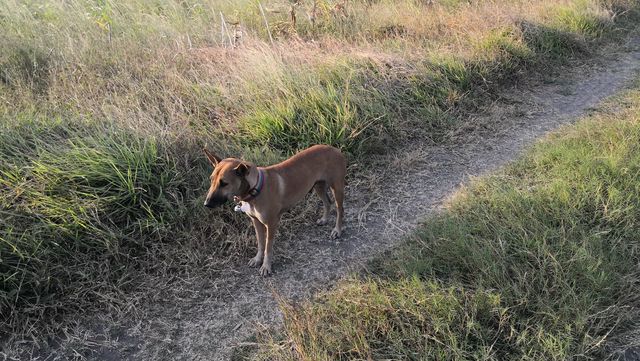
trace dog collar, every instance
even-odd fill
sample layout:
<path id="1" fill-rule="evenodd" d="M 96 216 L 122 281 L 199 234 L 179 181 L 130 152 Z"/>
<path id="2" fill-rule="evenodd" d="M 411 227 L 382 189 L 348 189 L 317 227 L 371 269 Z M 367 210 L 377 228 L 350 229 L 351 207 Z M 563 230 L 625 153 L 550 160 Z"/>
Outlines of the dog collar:
<path id="1" fill-rule="evenodd" d="M 246 202 L 255 199 L 260 193 L 264 185 L 264 177 L 263 170 L 259 168 L 257 168 L 258 172 L 258 180 L 255 186 L 248 191 L 246 196 L 242 197 L 241 200 Z"/>

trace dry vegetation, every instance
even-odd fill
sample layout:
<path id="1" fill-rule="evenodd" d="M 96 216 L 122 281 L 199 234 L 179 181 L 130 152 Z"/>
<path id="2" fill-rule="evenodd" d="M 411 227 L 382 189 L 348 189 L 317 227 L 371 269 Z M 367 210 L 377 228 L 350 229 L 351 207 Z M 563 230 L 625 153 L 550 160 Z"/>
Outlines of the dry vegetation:
<path id="1" fill-rule="evenodd" d="M 3 335 L 22 334 L 39 337 L 43 319 L 52 320 L 62 313 L 105 305 L 117 307 L 124 294 L 148 274 L 181 273 L 195 265 L 211 269 L 245 254 L 249 237 L 244 222 L 227 212 L 208 213 L 201 209 L 201 197 L 208 170 L 199 150 L 205 144 L 226 155 L 244 156 L 260 163 L 273 161 L 313 143 L 328 143 L 341 147 L 354 158 L 385 151 L 395 140 L 418 136 L 440 142 L 463 121 L 455 115 L 497 87 L 541 67 L 588 55 L 603 39 L 613 40 L 637 14 L 634 0 L 493 1 L 301 1 L 293 5 L 283 1 L 162 1 L 56 0 L 45 2 L 8 0 L 0 3 L 0 300 Z"/>

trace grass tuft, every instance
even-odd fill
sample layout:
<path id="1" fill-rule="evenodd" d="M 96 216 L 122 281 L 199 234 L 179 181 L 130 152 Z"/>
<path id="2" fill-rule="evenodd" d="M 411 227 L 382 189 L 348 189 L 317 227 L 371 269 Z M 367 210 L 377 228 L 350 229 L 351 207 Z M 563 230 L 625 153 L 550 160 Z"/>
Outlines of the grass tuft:
<path id="1" fill-rule="evenodd" d="M 315 309 L 313 314 L 301 314 L 286 304 L 283 309 L 291 348 L 275 348 L 260 355 L 259 359 L 267 360 L 308 358 L 316 360 L 367 359 L 421 359 L 432 357 L 439 359 L 470 358 L 483 358 L 492 355 L 492 343 L 500 339 L 510 337 L 508 328 L 499 326 L 508 324 L 505 310 L 500 304 L 500 297 L 489 291 L 472 292 L 459 287 L 446 287 L 435 282 L 423 282 L 417 278 L 410 278 L 395 282 L 367 280 L 343 283 L 330 297 L 323 298 L 323 303 Z"/>

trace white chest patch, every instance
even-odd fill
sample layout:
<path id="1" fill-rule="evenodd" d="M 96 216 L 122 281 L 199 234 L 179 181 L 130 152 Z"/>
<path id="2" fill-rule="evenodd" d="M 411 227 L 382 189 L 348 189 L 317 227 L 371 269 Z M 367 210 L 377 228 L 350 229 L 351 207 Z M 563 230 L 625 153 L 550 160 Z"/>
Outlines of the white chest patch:
<path id="1" fill-rule="evenodd" d="M 247 202 L 241 201 L 243 202 L 241 202 L 235 206 L 234 210 L 237 212 L 249 213 L 249 212 L 251 209 L 250 204 Z"/>

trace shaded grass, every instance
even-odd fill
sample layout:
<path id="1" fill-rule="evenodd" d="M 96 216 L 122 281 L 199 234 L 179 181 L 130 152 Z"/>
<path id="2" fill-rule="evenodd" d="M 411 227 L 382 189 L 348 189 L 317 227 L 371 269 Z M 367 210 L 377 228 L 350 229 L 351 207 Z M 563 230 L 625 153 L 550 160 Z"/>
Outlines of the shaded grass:
<path id="1" fill-rule="evenodd" d="M 68 122 L 61 119 L 41 120 L 37 119 L 2 126 L 0 161 L 1 213 L 3 253 L 1 268 L 3 277 L 1 292 L 2 310 L 11 311 L 18 301 L 45 305 L 63 301 L 62 294 L 88 292 L 74 287 L 86 278 L 88 272 L 95 276 L 118 279 L 125 268 L 117 264 L 127 264 L 133 244 L 122 243 L 124 239 L 141 243 L 154 240 L 166 234 L 169 222 L 175 222 L 178 212 L 166 212 L 168 203 L 179 203 L 170 196 L 184 181 L 176 170 L 174 162 L 164 157 L 163 151 L 153 139 L 142 139 L 134 135 L 108 128 L 97 129 L 91 124 L 78 125 L 76 129 Z M 91 260 L 98 256 L 108 266 L 112 261 L 115 269 L 87 270 L 92 264 Z"/>
<path id="2" fill-rule="evenodd" d="M 336 11 L 336 2 L 324 2 L 314 25 L 301 19 L 293 30 L 281 25 L 275 44 L 270 44 L 255 2 L 238 3 L 51 1 L 46 4 L 10 1 L 0 4 L 0 114 L 0 273 L 2 280 L 0 299 L 5 334 L 29 328 L 33 320 L 56 315 L 59 310 L 83 309 L 97 302 L 114 302 L 110 292 L 119 292 L 135 285 L 136 274 L 182 272 L 197 263 L 225 263 L 247 253 L 245 225 L 238 216 L 222 212 L 205 213 L 200 205 L 209 168 L 199 154 L 201 146 L 207 144 L 226 156 L 243 156 L 262 164 L 278 160 L 315 142 L 336 145 L 358 161 L 382 152 L 409 137 L 420 137 L 442 142 L 461 122 L 460 114 L 494 89 L 523 75 L 574 58 L 587 56 L 598 46 L 623 34 L 613 26 L 626 27 L 637 15 L 634 4 L 616 0 L 609 5 L 594 1 L 478 3 L 451 1 L 429 6 L 419 2 L 355 2 L 343 12 Z M 220 10 L 229 18 L 236 12 L 246 34 L 237 48 L 229 47 L 228 35 L 218 38 Z M 193 258 L 176 255 L 176 245 L 193 246 Z M 496 15 L 496 24 L 489 27 L 480 15 Z M 283 13 L 267 11 L 268 20 L 275 24 Z M 616 11 L 626 11 L 626 17 L 616 18 Z"/>
<path id="3" fill-rule="evenodd" d="M 386 258 L 375 261 L 378 271 L 374 274 L 345 281 L 313 302 L 295 306 L 283 303 L 285 325 L 282 335 L 262 334 L 261 353 L 255 358 L 272 360 L 413 359 L 458 359 L 533 360 L 602 359 L 612 355 L 615 339 L 638 322 L 638 263 L 640 259 L 638 226 L 640 159 L 640 92 L 636 89 L 611 102 L 612 111 L 604 111 L 554 134 L 538 144 L 522 158 L 500 173 L 477 179 L 455 196 L 445 212 L 427 221 L 409 241 Z"/>
<path id="4" fill-rule="evenodd" d="M 137 133 L 90 120 L 51 118 L 42 119 L 34 114 L 24 114 L 19 119 L 5 119 L 0 128 L 0 211 L 1 273 L 0 304 L 4 316 L 2 332 L 29 327 L 43 317 L 49 318 L 57 314 L 58 308 L 82 310 L 90 301 L 96 304 L 113 302 L 108 295 L 116 288 L 120 293 L 138 284 L 134 276 L 139 268 L 151 272 L 178 253 L 162 255 L 153 250 L 160 248 L 180 249 L 179 244 L 189 243 L 200 232 L 217 238 L 211 245 L 210 254 L 219 254 L 222 259 L 236 252 L 225 234 L 239 234 L 240 218 L 234 215 L 224 217 L 224 222 L 214 225 L 203 224 L 200 197 L 209 171 L 207 163 L 198 157 L 200 148 L 180 142 L 152 137 L 142 137 Z M 170 271 L 180 259 L 164 265 Z"/>

